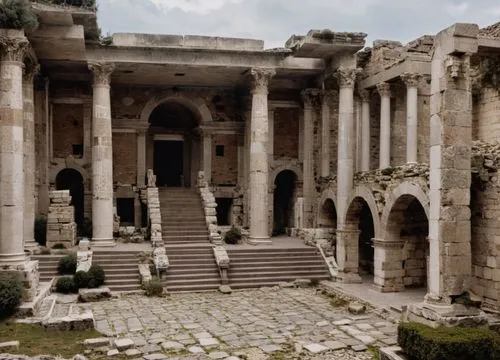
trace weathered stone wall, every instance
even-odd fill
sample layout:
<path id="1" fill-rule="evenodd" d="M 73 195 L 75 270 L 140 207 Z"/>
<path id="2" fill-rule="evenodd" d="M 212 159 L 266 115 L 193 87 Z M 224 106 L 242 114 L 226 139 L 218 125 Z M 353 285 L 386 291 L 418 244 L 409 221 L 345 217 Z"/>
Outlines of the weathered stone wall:
<path id="1" fill-rule="evenodd" d="M 214 185 L 236 185 L 238 181 L 238 136 L 235 134 L 215 134 L 212 138 L 212 171 L 211 180 Z M 222 156 L 219 156 L 216 151 L 217 146 L 224 146 L 224 152 Z"/>
<path id="2" fill-rule="evenodd" d="M 403 83 L 397 83 L 395 84 L 391 84 L 391 135 L 391 165 L 398 166 L 406 163 L 406 137 L 406 89 Z"/>
<path id="3" fill-rule="evenodd" d="M 73 155 L 73 145 L 83 145 L 84 141 L 83 112 L 83 104 L 53 104 L 52 109 L 53 142 L 53 152 L 55 158 L 65 158 L 70 155 Z"/>
<path id="4" fill-rule="evenodd" d="M 490 88 L 482 88 L 480 93 L 474 98 L 473 107 L 473 139 L 489 142 L 494 141 L 500 137 L 500 93 L 498 90 Z"/>
<path id="5" fill-rule="evenodd" d="M 114 181 L 120 184 L 136 184 L 137 180 L 137 135 L 134 133 L 113 132 L 113 175 Z"/>
<path id="6" fill-rule="evenodd" d="M 288 158 L 298 158 L 299 150 L 299 122 L 300 108 L 276 108 L 274 111 L 274 158 L 278 159 L 283 157 Z"/>
<path id="7" fill-rule="evenodd" d="M 76 224 L 74 221 L 74 207 L 70 205 L 71 203 L 71 198 L 69 190 L 64 190 L 60 191 L 50 191 L 50 203 L 47 224 L 47 247 L 51 248 L 57 244 L 62 244 L 66 248 L 72 248 L 76 242 L 77 231 Z"/>
<path id="8" fill-rule="evenodd" d="M 337 169 L 338 141 L 338 128 L 339 106 L 339 97 L 335 96 L 330 104 L 330 174 L 336 173 Z"/>

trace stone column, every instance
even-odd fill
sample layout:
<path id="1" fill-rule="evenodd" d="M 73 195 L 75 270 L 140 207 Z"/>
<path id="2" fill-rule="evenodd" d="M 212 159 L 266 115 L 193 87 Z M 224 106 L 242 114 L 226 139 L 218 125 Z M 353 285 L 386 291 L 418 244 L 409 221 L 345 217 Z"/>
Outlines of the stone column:
<path id="1" fill-rule="evenodd" d="M 339 272 L 338 275 L 340 281 L 346 283 L 359 283 L 362 281 L 359 275 L 359 239 L 360 231 L 358 230 L 344 227 L 343 229 L 336 229 L 336 253 Z"/>
<path id="2" fill-rule="evenodd" d="M 321 124 L 321 169 L 320 173 L 322 177 L 326 177 L 330 176 L 330 148 L 331 126 L 331 113 L 330 109 L 333 108 L 334 99 L 338 96 L 338 92 L 330 90 L 322 91 L 321 108 L 321 115 L 322 119 Z"/>
<path id="3" fill-rule="evenodd" d="M 274 109 L 270 109 L 269 111 L 268 109 L 268 150 L 269 160 L 271 163 L 274 159 L 274 116 L 275 112 Z"/>
<path id="4" fill-rule="evenodd" d="M 146 145 L 146 129 L 138 129 L 137 136 L 137 184 L 140 188 L 146 185 Z"/>
<path id="5" fill-rule="evenodd" d="M 24 36 L 16 38 L 10 37 L 5 37 L 0 34 L 0 79 L 1 85 L 0 94 L 0 177 L 0 265 L 20 265 L 25 263 L 23 224 L 24 220 L 24 178 L 23 165 L 24 161 L 23 144 L 23 58 L 28 46 L 28 41 Z"/>
<path id="6" fill-rule="evenodd" d="M 202 135 L 203 159 L 203 170 L 205 175 L 205 179 L 207 184 L 211 185 L 212 167 L 212 134 L 204 131 Z"/>
<path id="7" fill-rule="evenodd" d="M 337 174 L 340 174 L 337 178 L 337 209 L 339 216 L 338 224 L 339 229 L 343 229 L 343 222 L 348 206 L 348 201 L 351 195 L 353 189 L 354 163 L 355 132 L 354 109 L 354 102 L 353 95 L 356 77 L 360 70 L 353 68 L 340 68 L 336 74 L 340 89 L 339 96 L 338 140 L 338 151 Z"/>
<path id="8" fill-rule="evenodd" d="M 25 250 L 32 251 L 39 247 L 35 240 L 34 229 L 36 209 L 35 188 L 35 175 L 36 171 L 35 154 L 35 133 L 34 110 L 34 87 L 33 80 L 41 67 L 31 58 L 27 58 L 24 65 L 23 88 L 23 102 L 24 116 L 23 133 L 24 155 L 24 196 L 25 200 L 24 213 L 24 236 L 24 246 Z"/>
<path id="9" fill-rule="evenodd" d="M 303 146 L 303 223 L 305 228 L 309 228 L 313 226 L 314 215 L 313 208 L 315 195 L 314 162 L 314 106 L 319 104 L 320 89 L 304 89 L 301 94 L 304 106 L 303 121 L 303 138 L 302 142 Z"/>
<path id="10" fill-rule="evenodd" d="M 92 150 L 92 202 L 93 246 L 114 246 L 113 231 L 113 188 L 112 135 L 110 88 L 111 73 L 114 71 L 114 64 L 104 63 L 93 63 L 88 65 L 94 76 L 93 89 Z"/>
<path id="11" fill-rule="evenodd" d="M 399 292 L 405 289 L 403 280 L 404 276 L 404 271 L 402 259 L 404 242 L 402 241 L 392 241 L 380 239 L 372 239 L 374 246 L 374 257 L 375 261 L 374 272 L 374 285 L 382 292 Z"/>
<path id="12" fill-rule="evenodd" d="M 256 69 L 251 69 L 252 83 L 252 101 L 250 127 L 249 183 L 250 197 L 250 219 L 249 241 L 252 243 L 270 243 L 268 228 L 268 174 L 269 170 L 268 161 L 268 133 L 269 129 L 268 120 L 268 85 L 270 80 L 275 74 L 275 70 L 271 69 Z"/>
<path id="13" fill-rule="evenodd" d="M 370 119 L 370 91 L 365 89 L 360 91 L 360 95 L 362 103 L 361 108 L 361 166 L 360 171 L 365 172 L 370 170 Z"/>
<path id="14" fill-rule="evenodd" d="M 416 164 L 418 160 L 417 158 L 418 148 L 418 86 L 420 78 L 419 74 L 404 73 L 400 76 L 405 83 L 407 88 L 407 137 L 406 156 L 408 164 Z"/>
<path id="15" fill-rule="evenodd" d="M 390 106 L 391 98 L 390 85 L 387 83 L 382 83 L 377 85 L 377 89 L 381 97 L 380 127 L 380 161 L 379 168 L 384 169 L 390 167 L 390 159 L 391 137 L 391 115 Z"/>

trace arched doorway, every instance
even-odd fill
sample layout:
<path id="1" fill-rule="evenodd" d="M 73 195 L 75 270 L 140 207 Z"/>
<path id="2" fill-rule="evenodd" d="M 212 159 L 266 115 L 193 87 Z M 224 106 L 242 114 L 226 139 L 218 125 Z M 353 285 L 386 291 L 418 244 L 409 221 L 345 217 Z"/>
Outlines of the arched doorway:
<path id="1" fill-rule="evenodd" d="M 284 170 L 277 175 L 274 183 L 275 187 L 274 191 L 273 214 L 273 236 L 285 234 L 287 228 L 293 227 L 293 214 L 297 176 L 292 170 Z"/>
<path id="2" fill-rule="evenodd" d="M 428 220 L 424 209 L 419 200 L 412 195 L 406 194 L 398 198 L 394 204 L 388 216 L 385 240 L 395 242 L 400 241 L 402 245 L 401 257 L 403 273 L 403 285 L 407 288 L 418 288 L 427 286 L 427 276 L 429 248 L 428 239 L 428 233 L 429 229 Z"/>
<path id="3" fill-rule="evenodd" d="M 182 187 L 190 187 L 195 181 L 200 162 L 200 139 L 195 130 L 198 126 L 199 122 L 198 118 L 189 108 L 178 102 L 173 100 L 162 103 L 153 110 L 149 119 L 150 126 L 149 131 L 152 138 L 150 157 L 150 162 L 157 178 L 157 186 Z"/>
<path id="4" fill-rule="evenodd" d="M 57 175 L 55 181 L 57 190 L 69 190 L 72 198 L 72 203 L 70 203 L 74 206 L 75 216 L 75 221 L 79 227 L 82 225 L 84 220 L 84 183 L 83 178 L 79 171 L 74 169 L 68 168 L 60 171 Z"/>
<path id="5" fill-rule="evenodd" d="M 337 229 L 337 213 L 335 205 L 332 199 L 326 199 L 322 205 L 320 209 L 318 220 L 318 227 L 323 228 L 330 228 Z"/>
<path id="6" fill-rule="evenodd" d="M 359 231 L 358 240 L 358 270 L 361 277 L 367 280 L 372 281 L 374 273 L 374 258 L 373 239 L 375 235 L 374 226 L 374 222 L 372 214 L 368 204 L 362 197 L 356 197 L 351 203 L 348 209 L 346 217 L 346 229 Z"/>

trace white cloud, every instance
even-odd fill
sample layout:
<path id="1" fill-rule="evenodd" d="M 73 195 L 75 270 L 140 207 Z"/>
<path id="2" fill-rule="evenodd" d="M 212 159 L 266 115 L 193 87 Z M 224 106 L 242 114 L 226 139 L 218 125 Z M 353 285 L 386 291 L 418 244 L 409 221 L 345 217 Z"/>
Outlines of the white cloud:
<path id="1" fill-rule="evenodd" d="M 151 0 L 156 6 L 162 10 L 167 11 L 174 9 L 178 9 L 190 13 L 207 14 L 215 10 L 219 9 L 225 5 L 229 3 L 238 3 L 243 0 Z"/>

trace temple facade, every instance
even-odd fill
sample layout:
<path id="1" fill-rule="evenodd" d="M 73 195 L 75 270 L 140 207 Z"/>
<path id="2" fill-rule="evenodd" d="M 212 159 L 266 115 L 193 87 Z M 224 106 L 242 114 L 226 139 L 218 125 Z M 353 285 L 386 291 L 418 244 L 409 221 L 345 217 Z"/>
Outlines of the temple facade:
<path id="1" fill-rule="evenodd" d="M 426 302 L 449 305 L 450 296 L 471 288 L 491 307 L 500 308 L 500 178 L 497 172 L 500 161 L 500 98 L 499 93 L 500 33 L 498 24 L 484 29 L 472 24 L 456 24 L 436 34 L 423 36 L 405 45 L 394 41 L 379 40 L 365 48 L 365 34 L 312 30 L 305 36 L 292 36 L 281 49 L 264 49 L 263 41 L 229 38 L 119 33 L 103 42 L 89 36 L 97 27 L 94 10 L 33 4 L 41 25 L 36 31 L 0 30 L 0 208 L 0 266 L 36 275 L 36 266 L 24 252 L 35 249 L 33 226 L 35 215 L 48 215 L 51 190 L 70 189 L 76 224 L 92 219 L 92 247 L 114 246 L 114 221 L 139 229 L 149 226 L 141 190 L 147 186 L 147 170 L 154 172 L 157 187 L 197 187 L 200 171 L 216 200 L 217 226 L 233 226 L 246 230 L 250 244 L 268 244 L 281 233 L 334 245 L 338 282 L 367 282 L 385 292 L 402 291 L 410 287 L 427 287 Z"/>

